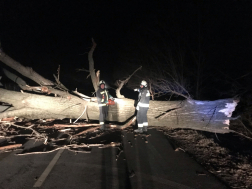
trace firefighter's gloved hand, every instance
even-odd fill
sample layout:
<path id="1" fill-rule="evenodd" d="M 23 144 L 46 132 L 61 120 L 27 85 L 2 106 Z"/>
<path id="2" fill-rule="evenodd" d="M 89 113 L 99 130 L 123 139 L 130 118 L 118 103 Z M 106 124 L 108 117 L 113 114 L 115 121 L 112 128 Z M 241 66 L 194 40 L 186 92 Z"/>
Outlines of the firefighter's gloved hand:
<path id="1" fill-rule="evenodd" d="M 138 91 L 137 87 L 135 90 L 134 88 L 134 91 Z"/>

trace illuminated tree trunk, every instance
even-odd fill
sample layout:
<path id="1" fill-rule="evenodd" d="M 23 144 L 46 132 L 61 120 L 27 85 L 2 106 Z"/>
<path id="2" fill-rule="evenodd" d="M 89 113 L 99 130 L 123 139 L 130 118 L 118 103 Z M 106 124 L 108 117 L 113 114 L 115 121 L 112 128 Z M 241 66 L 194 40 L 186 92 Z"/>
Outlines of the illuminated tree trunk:
<path id="1" fill-rule="evenodd" d="M 89 66 L 89 70 L 93 86 L 96 92 L 98 90 L 99 76 L 96 75 L 95 72 L 94 66 L 93 53 L 96 47 L 96 44 L 93 38 L 92 41 L 92 46 L 88 54 Z"/>
<path id="2" fill-rule="evenodd" d="M 169 125 L 169 127 L 174 128 L 184 128 L 200 130 L 208 131 L 213 132 L 228 132 L 229 126 L 229 120 L 232 119 L 231 117 L 234 110 L 237 105 L 238 101 L 233 99 L 220 99 L 222 100 L 208 101 L 185 100 L 183 101 L 168 101 L 164 102 L 158 101 L 152 101 L 150 104 L 150 108 L 148 112 L 148 117 L 149 125 L 154 125 L 165 126 Z"/>
<path id="3" fill-rule="evenodd" d="M 222 99 L 224 100 L 210 101 L 195 101 L 191 100 L 179 101 L 150 101 L 150 108 L 148 112 L 148 120 L 150 126 L 165 126 L 173 128 L 187 128 L 215 132 L 222 132 L 220 133 L 228 132 L 228 126 L 229 120 L 237 104 L 237 102 L 232 99 Z M 0 101 L 12 104 L 13 107 L 7 111 L 0 113 L 0 118 L 17 116 L 31 119 L 48 118 L 60 119 L 67 118 L 77 119 L 78 118 L 83 119 L 98 120 L 99 116 L 98 104 L 95 102 L 88 102 L 76 97 L 72 98 L 67 98 L 44 96 L 35 94 L 23 93 L 13 91 L 9 91 L 4 89 L 0 89 Z M 121 123 L 125 122 L 132 117 L 135 113 L 134 100 L 124 98 L 126 99 L 117 99 L 116 104 L 109 107 L 109 114 L 107 120 Z M 85 113 L 82 112 L 86 109 Z"/>
<path id="4" fill-rule="evenodd" d="M 185 128 L 212 132 L 223 133 L 229 132 L 229 120 L 235 118 L 231 118 L 232 114 L 235 109 L 237 105 L 238 101 L 233 99 L 220 99 L 222 100 L 208 101 L 185 100 L 183 101 L 150 101 L 150 107 L 148 111 L 148 121 L 150 126 L 163 126 L 173 128 Z M 108 119 L 111 121 L 118 121 L 123 122 L 135 114 L 134 101 L 130 99 L 121 99 L 114 106 L 110 106 Z"/>

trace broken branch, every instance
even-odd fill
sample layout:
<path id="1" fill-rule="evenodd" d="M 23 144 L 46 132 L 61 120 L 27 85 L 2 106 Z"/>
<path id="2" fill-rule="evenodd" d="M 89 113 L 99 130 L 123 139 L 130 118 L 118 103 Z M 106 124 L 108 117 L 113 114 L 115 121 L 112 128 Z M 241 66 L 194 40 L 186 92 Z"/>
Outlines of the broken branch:
<path id="1" fill-rule="evenodd" d="M 13 149 L 18 148 L 22 146 L 22 144 L 16 144 L 12 145 L 4 146 L 0 147 L 0 151 Z"/>
<path id="2" fill-rule="evenodd" d="M 120 92 L 121 89 L 129 80 L 138 70 L 142 68 L 142 66 L 141 66 L 133 72 L 128 78 L 122 81 L 120 80 L 118 80 L 118 88 L 116 90 L 116 94 L 117 98 L 125 98 L 124 95 L 121 95 Z"/>

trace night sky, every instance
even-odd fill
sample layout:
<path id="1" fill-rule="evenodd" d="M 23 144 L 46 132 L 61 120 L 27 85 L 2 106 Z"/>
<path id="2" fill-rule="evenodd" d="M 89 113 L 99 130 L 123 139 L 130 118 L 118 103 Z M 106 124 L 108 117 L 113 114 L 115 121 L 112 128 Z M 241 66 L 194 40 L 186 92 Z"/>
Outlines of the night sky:
<path id="1" fill-rule="evenodd" d="M 240 83 L 244 88 L 249 87 L 249 82 L 252 78 L 252 73 L 241 80 L 236 79 L 250 72 L 252 67 L 252 1 L 232 0 L 216 0 L 202 1 L 193 0 L 153 1 L 143 0 L 89 1 L 85 0 L 79 1 L 70 1 L 66 0 L 58 1 L 37 1 L 0 0 L 0 39 L 3 50 L 10 56 L 24 65 L 32 67 L 40 74 L 49 79 L 53 80 L 52 74 L 56 72 L 58 65 L 61 65 L 61 80 L 69 89 L 83 88 L 87 85 L 91 86 L 91 81 L 86 78 L 87 72 L 75 72 L 77 68 L 88 68 L 87 53 L 91 46 L 91 37 L 96 41 L 97 47 L 94 53 L 95 68 L 101 70 L 101 79 L 105 79 L 112 87 L 116 79 L 122 79 L 132 72 L 141 65 L 145 67 L 155 64 L 165 66 L 166 62 L 160 57 L 166 53 L 173 56 L 179 51 L 184 53 L 184 60 L 189 74 L 195 67 L 195 56 L 205 61 L 202 75 L 206 76 L 204 86 L 224 83 L 217 86 L 231 91 L 232 83 L 223 81 L 233 79 Z M 186 74 L 191 83 L 192 95 L 194 79 L 192 75 Z M 151 62 L 151 57 L 157 57 L 158 60 Z M 138 78 L 142 77 L 140 72 Z"/>

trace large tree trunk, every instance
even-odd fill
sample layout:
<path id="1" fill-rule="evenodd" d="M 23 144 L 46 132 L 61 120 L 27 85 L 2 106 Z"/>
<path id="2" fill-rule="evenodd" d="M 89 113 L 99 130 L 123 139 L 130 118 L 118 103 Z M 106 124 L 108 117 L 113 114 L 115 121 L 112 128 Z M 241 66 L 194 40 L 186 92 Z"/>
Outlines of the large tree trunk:
<path id="1" fill-rule="evenodd" d="M 199 130 L 209 131 L 214 132 L 228 132 L 229 126 L 229 121 L 231 118 L 233 110 L 234 111 L 237 104 L 237 101 L 233 99 L 223 99 L 221 100 L 211 101 L 207 101 L 185 100 L 180 102 L 178 101 L 168 101 L 164 102 L 158 101 L 151 101 L 150 108 L 148 112 L 148 116 L 149 124 L 151 125 L 168 126 L 172 128 L 189 128 Z"/>
<path id="2" fill-rule="evenodd" d="M 150 101 L 150 108 L 148 112 L 148 120 L 150 126 L 165 126 L 173 128 L 188 128 L 208 131 L 225 133 L 223 132 L 228 132 L 228 122 L 237 104 L 237 102 L 232 99 L 222 99 L 224 100 L 208 101 L 195 101 L 191 100 L 179 101 Z M 72 95 L 69 95 L 70 98 L 65 98 L 17 92 L 0 89 L 0 101 L 12 104 L 13 108 L 6 112 L 0 113 L 0 118 L 11 117 L 13 116 L 22 117 L 33 119 L 44 118 L 54 118 L 58 119 L 69 118 L 78 119 L 76 118 L 85 119 L 98 120 L 99 116 L 99 111 L 97 102 L 93 102 L 85 101 Z M 115 105 L 109 106 L 109 114 L 107 120 L 117 122 L 125 122 L 135 114 L 134 100 L 124 98 L 126 99 L 117 99 Z M 82 114 L 87 105 L 86 111 L 82 116 Z"/>
<path id="3" fill-rule="evenodd" d="M 0 118 L 15 116 L 19 117 L 23 117 L 32 119 L 45 118 L 52 118 L 56 119 L 71 118 L 75 118 L 80 116 L 88 102 L 81 99 L 72 95 L 68 94 L 68 98 L 40 95 L 36 94 L 24 93 L 6 90 L 4 89 L 0 89 L 0 101 L 8 103 L 14 106 L 8 111 L 6 111 L 0 114 Z M 85 114 L 82 118 L 86 119 Z"/>
<path id="4" fill-rule="evenodd" d="M 209 101 L 198 101 L 194 100 L 174 101 L 150 101 L 150 107 L 147 114 L 148 120 L 150 126 L 164 126 L 172 128 L 184 128 L 208 131 L 212 132 L 223 133 L 229 132 L 229 121 L 231 118 L 233 110 L 234 111 L 237 104 L 237 101 L 233 99 L 221 99 L 223 100 Z M 117 99 L 116 104 L 109 107 L 109 111 L 108 120 L 111 121 L 125 122 L 127 120 L 135 114 L 134 100 L 124 98 L 126 99 Z M 88 113 L 89 115 L 92 113 Z"/>

